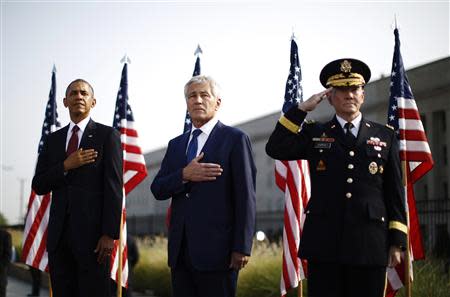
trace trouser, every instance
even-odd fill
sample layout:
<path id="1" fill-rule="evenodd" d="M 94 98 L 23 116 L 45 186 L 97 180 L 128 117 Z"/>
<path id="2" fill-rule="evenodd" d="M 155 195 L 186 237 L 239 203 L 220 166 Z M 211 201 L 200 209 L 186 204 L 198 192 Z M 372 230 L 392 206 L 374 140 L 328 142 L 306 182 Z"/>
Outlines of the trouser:
<path id="1" fill-rule="evenodd" d="M 329 263 L 319 263 L 308 261 L 308 297 L 315 297 L 383 297 L 386 283 L 386 267 L 382 266 L 357 266 Z"/>
<path id="2" fill-rule="evenodd" d="M 237 280 L 238 276 L 238 271 L 230 269 L 222 271 L 200 271 L 193 266 L 190 257 L 185 238 L 184 237 L 180 250 L 180 254 L 178 257 L 177 265 L 171 269 L 173 297 L 234 297 L 236 293 Z"/>
<path id="3" fill-rule="evenodd" d="M 94 250 L 83 253 L 74 250 L 70 235 L 71 231 L 68 225 L 68 219 L 66 219 L 61 236 L 61 238 L 55 251 L 51 251 L 48 255 L 52 289 L 54 297 L 110 297 L 110 285 L 109 260 L 102 264 L 97 263 L 97 255 Z"/>

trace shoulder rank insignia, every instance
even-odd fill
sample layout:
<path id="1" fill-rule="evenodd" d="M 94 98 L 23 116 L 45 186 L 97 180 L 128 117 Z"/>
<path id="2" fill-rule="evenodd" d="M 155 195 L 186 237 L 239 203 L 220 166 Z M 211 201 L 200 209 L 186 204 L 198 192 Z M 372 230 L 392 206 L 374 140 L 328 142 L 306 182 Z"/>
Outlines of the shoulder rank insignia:
<path id="1" fill-rule="evenodd" d="M 387 127 L 392 130 L 395 130 L 394 127 L 388 124 L 386 124 L 386 128 Z"/>
<path id="2" fill-rule="evenodd" d="M 311 119 L 308 119 L 304 121 L 304 123 L 309 124 L 314 124 L 315 122 L 315 121 Z"/>

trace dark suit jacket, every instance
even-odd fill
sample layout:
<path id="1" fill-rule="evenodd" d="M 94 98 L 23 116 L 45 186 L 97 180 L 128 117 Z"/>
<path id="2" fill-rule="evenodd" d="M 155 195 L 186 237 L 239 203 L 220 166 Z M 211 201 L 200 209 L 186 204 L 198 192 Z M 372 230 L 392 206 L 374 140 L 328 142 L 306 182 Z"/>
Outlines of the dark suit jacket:
<path id="1" fill-rule="evenodd" d="M 107 235 L 114 239 L 118 239 L 120 226 L 121 208 L 123 193 L 123 155 L 121 147 L 120 136 L 117 130 L 90 120 L 83 134 L 79 147 L 85 149 L 94 149 L 99 153 L 94 163 L 88 164 L 64 173 L 63 162 L 66 158 L 65 147 L 69 125 L 49 135 L 39 156 L 35 174 L 32 184 L 33 189 L 37 194 L 42 195 L 52 191 L 52 198 L 48 228 L 47 249 L 50 253 L 55 250 L 60 239 L 64 224 L 68 224 L 71 231 L 71 243 L 76 252 L 91 253 L 95 248 L 99 239 L 103 235 Z"/>
<path id="2" fill-rule="evenodd" d="M 335 117 L 326 124 L 312 123 L 302 123 L 307 114 L 296 107 L 292 107 L 279 121 L 266 146 L 266 153 L 275 159 L 284 160 L 308 159 L 311 177 L 311 197 L 306 209 L 306 218 L 300 244 L 300 257 L 318 262 L 327 262 L 360 265 L 386 265 L 389 246 L 406 247 L 406 224 L 402 188 L 398 144 L 393 130 L 385 126 L 362 119 L 356 143 L 352 145 L 345 141 L 344 131 Z"/>
<path id="3" fill-rule="evenodd" d="M 214 181 L 208 182 L 196 182 L 182 183 L 182 169 L 187 165 L 186 150 L 190 134 L 186 133 L 175 138 L 170 141 L 160 169 L 151 186 L 152 191 L 156 199 L 161 200 L 172 198 L 172 210 L 169 231 L 169 241 L 168 245 L 169 265 L 173 268 L 176 264 L 184 231 L 186 236 L 188 248 L 193 266 L 200 270 L 208 271 L 217 270 L 227 270 L 230 263 L 230 254 L 234 252 L 250 255 L 255 225 L 255 188 L 256 168 L 253 160 L 251 146 L 248 136 L 241 131 L 218 122 L 212 131 L 202 150 L 205 155 L 201 162 L 220 164 L 223 170 L 223 174 Z"/>
<path id="4" fill-rule="evenodd" d="M 1 266 L 6 267 L 9 263 L 11 261 L 12 251 L 12 242 L 10 233 L 5 230 L 1 229 L 0 230 L 0 262 Z"/>

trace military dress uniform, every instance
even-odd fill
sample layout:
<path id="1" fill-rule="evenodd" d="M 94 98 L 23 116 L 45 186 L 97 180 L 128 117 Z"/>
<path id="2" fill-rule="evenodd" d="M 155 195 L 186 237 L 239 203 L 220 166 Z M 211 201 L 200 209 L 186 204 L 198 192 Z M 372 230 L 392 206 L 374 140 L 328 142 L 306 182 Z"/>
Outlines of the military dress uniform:
<path id="1" fill-rule="evenodd" d="M 321 277 L 335 278 L 337 287 L 330 286 L 327 293 L 313 295 L 309 292 L 309 296 L 377 296 L 371 284 L 372 275 L 381 275 L 382 283 L 374 285 L 384 291 L 385 271 L 388 260 L 389 246 L 396 246 L 402 248 L 406 246 L 406 226 L 401 177 L 398 143 L 394 132 L 391 128 L 369 121 L 362 117 L 357 138 L 347 136 L 336 116 L 325 124 L 305 121 L 307 113 L 294 106 L 280 118 L 266 146 L 267 154 L 277 160 L 292 160 L 305 159 L 309 161 L 311 181 L 311 197 L 305 210 L 306 217 L 300 242 L 299 254 L 300 258 L 309 260 L 309 287 L 319 287 L 319 292 L 329 284 L 321 282 Z M 345 79 L 345 86 L 355 80 L 341 75 L 340 80 Z M 352 284 L 352 289 L 347 288 L 346 279 Z"/>

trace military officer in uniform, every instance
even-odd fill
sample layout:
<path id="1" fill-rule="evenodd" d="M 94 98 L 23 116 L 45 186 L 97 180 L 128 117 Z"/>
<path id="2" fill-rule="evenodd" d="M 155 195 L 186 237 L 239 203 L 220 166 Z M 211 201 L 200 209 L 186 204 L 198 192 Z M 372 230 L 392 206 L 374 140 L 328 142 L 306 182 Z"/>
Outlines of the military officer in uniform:
<path id="1" fill-rule="evenodd" d="M 285 160 L 308 159 L 311 178 L 311 198 L 305 210 L 307 214 L 301 239 L 299 253 L 300 258 L 308 260 L 308 297 L 353 296 L 380 297 L 384 294 L 386 279 L 386 265 L 393 266 L 400 262 L 401 252 L 405 249 L 407 231 L 401 177 L 398 142 L 394 130 L 388 127 L 365 119 L 360 112 L 360 108 L 364 101 L 364 87 L 370 78 L 370 68 L 360 60 L 347 58 L 330 62 L 321 70 L 320 81 L 326 89 L 292 108 L 280 118 L 266 146 L 266 153 L 274 159 Z M 327 123 L 316 123 L 305 120 L 307 113 L 314 110 L 323 99 L 328 100 L 335 110 L 336 115 Z"/>

